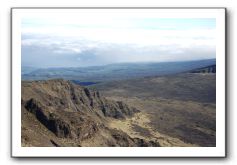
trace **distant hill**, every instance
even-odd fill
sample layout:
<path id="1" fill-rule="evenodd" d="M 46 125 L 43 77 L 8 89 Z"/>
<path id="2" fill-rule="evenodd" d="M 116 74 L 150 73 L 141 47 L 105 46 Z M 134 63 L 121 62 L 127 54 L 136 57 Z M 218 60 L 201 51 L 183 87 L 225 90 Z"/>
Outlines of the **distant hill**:
<path id="1" fill-rule="evenodd" d="M 189 72 L 192 73 L 216 73 L 216 65 L 211 65 L 209 66 L 200 68 L 192 70 L 192 71 Z"/>
<path id="2" fill-rule="evenodd" d="M 21 73 L 22 75 L 29 74 L 34 71 L 40 69 L 38 68 L 26 66 L 22 66 L 21 69 Z"/>
<path id="3" fill-rule="evenodd" d="M 74 80 L 81 83 L 86 82 L 85 84 L 91 84 L 100 82 L 116 80 L 122 80 L 134 78 L 139 78 L 149 76 L 157 76 L 173 74 L 184 72 L 212 65 L 215 65 L 216 61 L 215 59 L 210 59 L 206 60 L 189 61 L 177 62 L 171 62 L 149 63 L 129 63 L 113 64 L 102 66 L 98 66 L 71 68 L 55 68 L 39 69 L 26 72 L 22 72 L 22 80 L 45 80 L 50 79 L 61 78 L 69 80 Z"/>

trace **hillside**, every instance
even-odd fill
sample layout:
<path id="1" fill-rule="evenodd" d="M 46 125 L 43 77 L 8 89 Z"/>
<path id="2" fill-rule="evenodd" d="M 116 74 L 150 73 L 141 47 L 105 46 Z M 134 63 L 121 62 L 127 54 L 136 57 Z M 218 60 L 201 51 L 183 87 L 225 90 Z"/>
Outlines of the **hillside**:
<path id="1" fill-rule="evenodd" d="M 137 109 L 129 106 L 120 101 L 113 101 L 102 97 L 98 91 L 93 91 L 65 80 L 50 80 L 46 81 L 34 81 L 22 82 L 22 96 L 21 100 L 22 104 L 22 146 L 159 146 L 158 141 L 151 141 L 139 138 L 132 138 L 123 131 L 112 128 L 109 127 L 109 121 L 118 119 L 125 120 L 126 118 L 130 118 L 140 111 Z"/>
<path id="2" fill-rule="evenodd" d="M 211 65 L 209 66 L 200 68 L 192 70 L 192 71 L 189 72 L 194 73 L 216 73 L 216 65 Z"/>
<path id="3" fill-rule="evenodd" d="M 209 68 L 207 66 L 182 73 L 159 76 L 151 76 L 121 80 L 109 81 L 93 84 L 87 87 L 80 86 L 71 81 L 60 79 L 32 81 L 22 81 L 22 146 L 91 146 L 121 146 L 125 147 L 146 146 L 160 146 L 164 147 L 171 146 L 216 146 L 216 74 L 211 72 L 197 72 L 197 70 Z"/>
<path id="4" fill-rule="evenodd" d="M 166 99 L 170 99 L 186 101 L 194 101 L 206 103 L 215 103 L 216 99 L 216 83 L 215 74 L 199 74 L 187 73 L 178 74 L 165 76 L 154 76 L 141 78 L 107 82 L 93 85 L 89 86 L 89 88 L 98 90 L 107 96 L 112 96 L 135 97 L 147 99 L 151 99 L 155 97 Z"/>
<path id="5" fill-rule="evenodd" d="M 170 137 L 177 138 L 186 143 L 195 144 L 199 146 L 215 146 L 216 144 L 216 74 L 212 73 L 184 73 L 180 74 L 176 74 L 165 76 L 153 76 L 135 79 L 107 82 L 90 86 L 89 88 L 99 90 L 105 97 L 115 100 L 121 100 L 127 104 L 135 107 L 141 111 L 145 116 L 140 116 L 146 119 L 146 125 L 145 127 L 139 124 L 139 119 L 132 121 L 118 123 L 121 125 L 125 125 L 129 123 L 130 128 L 122 129 L 126 131 L 133 128 L 146 136 L 154 135 L 159 136 L 163 134 Z M 157 131 L 160 135 L 156 135 Z M 170 144 L 163 144 L 166 146 Z M 180 146 L 179 142 L 178 146 Z"/>

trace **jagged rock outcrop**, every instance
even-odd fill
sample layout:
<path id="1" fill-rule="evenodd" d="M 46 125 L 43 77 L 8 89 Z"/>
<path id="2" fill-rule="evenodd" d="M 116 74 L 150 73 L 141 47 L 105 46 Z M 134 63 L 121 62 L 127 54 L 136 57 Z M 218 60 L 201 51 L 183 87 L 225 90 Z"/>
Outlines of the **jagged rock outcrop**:
<path id="1" fill-rule="evenodd" d="M 158 142 L 152 141 L 147 141 L 143 139 L 137 138 L 132 138 L 125 133 L 121 131 L 116 129 L 112 129 L 111 131 L 110 129 L 112 137 L 115 139 L 116 139 L 117 145 L 123 147 L 137 147 L 135 146 L 140 147 L 160 147 L 160 144 Z"/>
<path id="2" fill-rule="evenodd" d="M 71 137 L 71 132 L 70 125 L 63 120 L 54 113 L 48 111 L 41 106 L 39 105 L 41 104 L 34 99 L 30 99 L 30 100 L 26 102 L 25 107 L 28 111 L 34 114 L 38 120 L 57 136 L 60 137 L 66 138 Z"/>
<path id="3" fill-rule="evenodd" d="M 34 99 L 31 99 L 25 103 L 25 109 L 32 113 L 41 123 L 58 137 L 61 138 L 75 138 L 79 140 L 87 139 L 88 138 L 94 135 L 102 125 L 100 125 L 94 121 L 91 117 L 86 115 L 79 112 L 68 112 L 61 110 L 56 110 L 50 109 L 45 106 L 44 106 L 39 102 Z"/>
<path id="4" fill-rule="evenodd" d="M 136 146 L 159 146 L 159 142 L 150 142 L 143 139 L 133 138 L 121 131 L 112 129 L 107 126 L 107 120 L 113 120 L 113 118 L 119 119 L 123 119 L 127 117 L 131 117 L 134 113 L 139 112 L 136 108 L 130 107 L 122 102 L 109 100 L 100 95 L 99 91 L 92 91 L 86 88 L 74 84 L 69 81 L 63 80 L 49 80 L 43 81 L 22 82 L 22 141 L 24 146 L 32 145 L 35 146 L 83 146 L 85 142 L 89 143 L 88 146 Z"/>
<path id="5" fill-rule="evenodd" d="M 119 118 L 124 118 L 127 116 L 131 116 L 139 110 L 128 106 L 121 102 L 117 102 L 105 99 L 104 97 L 101 97 L 98 91 L 92 91 L 86 88 L 74 84 L 69 81 L 63 80 L 49 80 L 46 81 L 23 82 L 22 87 L 22 99 L 27 102 L 32 99 L 35 99 L 43 105 L 48 107 L 52 107 L 54 109 L 66 111 L 77 112 L 77 111 L 84 112 L 89 112 L 101 116 Z"/>

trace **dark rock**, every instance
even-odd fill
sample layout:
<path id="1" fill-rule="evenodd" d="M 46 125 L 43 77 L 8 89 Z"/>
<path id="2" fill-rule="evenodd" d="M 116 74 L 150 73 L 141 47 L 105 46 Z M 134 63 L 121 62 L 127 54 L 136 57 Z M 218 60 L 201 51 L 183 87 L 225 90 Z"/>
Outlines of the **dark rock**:
<path id="1" fill-rule="evenodd" d="M 30 100 L 26 102 L 25 108 L 30 112 L 34 114 L 39 121 L 44 125 L 57 136 L 66 138 L 71 137 L 71 134 L 70 125 L 65 122 L 61 119 L 56 116 L 56 115 L 52 113 L 48 113 L 47 110 L 43 110 L 44 108 L 40 106 L 40 103 L 33 99 L 30 99 Z"/>
<path id="2" fill-rule="evenodd" d="M 147 141 L 143 139 L 137 138 L 132 138 L 128 135 L 122 131 L 115 129 L 110 129 L 112 137 L 116 140 L 117 145 L 123 147 L 160 147 L 160 144 L 157 142 L 151 141 Z"/>
<path id="3" fill-rule="evenodd" d="M 55 142 L 55 141 L 51 139 L 50 142 L 56 147 L 60 147 L 60 145 Z"/>

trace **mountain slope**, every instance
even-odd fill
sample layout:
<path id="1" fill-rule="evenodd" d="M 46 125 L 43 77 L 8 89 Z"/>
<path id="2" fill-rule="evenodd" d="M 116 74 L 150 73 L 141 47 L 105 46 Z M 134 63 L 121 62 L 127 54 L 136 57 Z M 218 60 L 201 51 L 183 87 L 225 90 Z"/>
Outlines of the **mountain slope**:
<path id="1" fill-rule="evenodd" d="M 216 73 L 182 73 L 178 74 L 163 76 L 154 76 L 134 79 L 108 82 L 93 85 L 89 87 L 98 90 L 106 97 L 115 100 L 121 100 L 127 104 L 135 107 L 148 117 L 142 119 L 141 115 L 137 118 L 130 122 L 130 127 L 125 129 L 129 131 L 134 128 L 141 134 L 145 134 L 147 138 L 151 133 L 158 138 L 161 136 L 156 136 L 157 132 L 179 139 L 186 143 L 195 144 L 199 146 L 216 146 Z M 143 123 L 145 119 L 145 128 L 143 124 L 141 124 L 137 127 L 138 122 L 141 118 Z M 127 122 L 120 121 L 119 125 L 127 126 Z M 181 146 L 180 143 L 173 143 L 172 146 Z M 166 143 L 163 146 L 161 142 L 162 147 L 170 145 Z M 138 127 L 142 125 L 142 129 Z"/>
<path id="2" fill-rule="evenodd" d="M 211 65 L 209 66 L 200 68 L 192 70 L 191 73 L 216 73 L 216 65 Z"/>
<path id="3" fill-rule="evenodd" d="M 84 113 L 88 112 L 94 115 L 118 118 L 125 118 L 125 116 L 131 116 L 135 112 L 137 112 L 137 110 L 133 108 L 128 108 L 124 103 L 117 101 L 119 102 L 110 101 L 99 95 L 101 94 L 97 91 L 92 91 L 88 89 L 74 84 L 68 81 L 62 80 L 49 80 L 47 81 L 23 82 L 22 87 L 22 97 L 23 103 L 25 102 L 26 106 L 31 103 L 35 100 L 43 104 L 42 106 L 55 109 L 72 112 L 77 112 L 79 111 Z"/>
<path id="4" fill-rule="evenodd" d="M 147 99 L 151 99 L 155 97 L 159 97 L 165 99 L 170 99 L 186 101 L 194 101 L 208 103 L 215 103 L 216 99 L 216 75 L 211 73 L 212 74 L 205 74 L 183 73 L 179 74 L 164 76 L 155 76 L 133 79 L 126 80 L 107 82 L 93 85 L 88 88 L 95 89 L 100 91 L 106 96 L 114 96 L 133 97 L 137 97 Z"/>
<path id="5" fill-rule="evenodd" d="M 136 108 L 130 107 L 120 101 L 111 101 L 101 96 L 99 92 L 95 91 L 92 91 L 64 80 L 50 80 L 46 81 L 42 81 L 22 82 L 22 130 L 22 145 L 25 146 L 159 146 L 159 142 L 147 141 L 143 139 L 136 138 L 132 138 L 124 132 L 117 130 L 108 127 L 107 120 L 120 119 L 124 119 L 132 116 L 139 111 Z"/>

